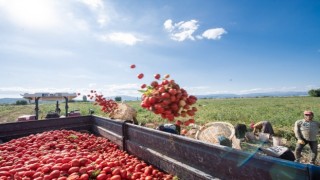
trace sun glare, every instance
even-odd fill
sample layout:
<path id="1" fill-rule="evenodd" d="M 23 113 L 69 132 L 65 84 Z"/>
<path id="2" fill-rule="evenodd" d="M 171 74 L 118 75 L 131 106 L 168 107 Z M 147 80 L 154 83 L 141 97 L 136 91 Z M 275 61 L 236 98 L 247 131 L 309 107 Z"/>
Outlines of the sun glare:
<path id="1" fill-rule="evenodd" d="M 54 5 L 55 7 L 54 1 L 48 0 L 32 0 L 24 1 L 14 0 L 10 0 L 12 1 L 7 1 L 4 5 L 6 8 L 8 14 L 13 21 L 15 23 L 20 26 L 22 26 L 25 28 L 32 28 L 43 29 L 55 27 L 59 24 L 59 19 L 55 10 Z"/>

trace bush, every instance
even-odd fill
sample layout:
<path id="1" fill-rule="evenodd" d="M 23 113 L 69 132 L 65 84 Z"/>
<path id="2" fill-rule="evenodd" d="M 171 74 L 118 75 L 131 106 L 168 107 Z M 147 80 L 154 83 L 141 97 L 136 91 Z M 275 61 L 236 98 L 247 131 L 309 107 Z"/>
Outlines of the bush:
<path id="1" fill-rule="evenodd" d="M 320 97 L 320 89 L 312 89 L 308 91 L 309 96 L 316 97 Z"/>
<path id="2" fill-rule="evenodd" d="M 120 96 L 116 96 L 115 99 L 115 101 L 120 102 L 122 101 L 122 98 Z"/>
<path id="3" fill-rule="evenodd" d="M 87 96 L 85 95 L 83 95 L 83 102 L 87 102 L 88 100 L 87 101 Z"/>
<path id="4" fill-rule="evenodd" d="M 17 102 L 16 100 L 16 105 L 27 105 L 29 103 L 25 100 L 18 100 Z"/>

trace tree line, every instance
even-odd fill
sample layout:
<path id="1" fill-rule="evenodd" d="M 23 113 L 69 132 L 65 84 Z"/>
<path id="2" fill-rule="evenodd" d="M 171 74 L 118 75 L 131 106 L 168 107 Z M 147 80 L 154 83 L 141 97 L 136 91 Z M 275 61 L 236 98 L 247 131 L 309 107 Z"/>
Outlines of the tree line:
<path id="1" fill-rule="evenodd" d="M 312 89 L 308 91 L 309 96 L 316 97 L 320 97 L 320 88 L 318 89 Z"/>

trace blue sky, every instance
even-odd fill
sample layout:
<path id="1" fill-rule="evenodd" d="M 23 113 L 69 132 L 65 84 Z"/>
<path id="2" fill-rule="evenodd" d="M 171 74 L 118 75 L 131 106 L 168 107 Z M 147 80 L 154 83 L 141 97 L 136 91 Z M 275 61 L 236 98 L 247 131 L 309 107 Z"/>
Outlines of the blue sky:
<path id="1" fill-rule="evenodd" d="M 86 95 L 92 88 L 107 96 L 121 95 L 140 96 L 138 90 L 141 84 L 151 82 L 155 73 L 168 74 L 190 94 L 197 95 L 225 93 L 243 94 L 257 92 L 290 91 L 306 91 L 320 87 L 318 74 L 320 65 L 320 1 L 314 0 L 189 0 L 116 0 L 0 0 L 0 97 L 21 97 L 19 94 L 41 92 L 80 92 Z M 139 81 L 135 76 L 141 72 L 145 74 L 145 78 Z M 135 69 L 129 69 L 131 64 L 137 64 Z"/>

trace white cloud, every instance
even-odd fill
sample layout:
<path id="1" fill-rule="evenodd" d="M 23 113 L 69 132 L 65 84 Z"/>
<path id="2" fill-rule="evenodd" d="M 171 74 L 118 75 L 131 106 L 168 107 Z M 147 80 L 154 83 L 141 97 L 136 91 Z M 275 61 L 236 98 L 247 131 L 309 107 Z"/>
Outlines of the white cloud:
<path id="1" fill-rule="evenodd" d="M 82 4 L 83 3 L 91 9 L 91 11 L 95 13 L 96 17 L 96 22 L 102 27 L 104 27 L 109 21 L 110 23 L 110 18 L 106 13 L 106 6 L 105 6 L 103 1 L 101 0 L 82 0 Z M 112 10 L 107 10 L 110 11 Z"/>
<path id="2" fill-rule="evenodd" d="M 104 6 L 102 0 L 82 0 L 83 3 L 87 5 L 93 9 L 97 9 L 105 7 Z"/>
<path id="3" fill-rule="evenodd" d="M 227 33 L 228 32 L 224 30 L 226 29 L 220 28 L 216 28 L 212 29 L 209 29 L 203 32 L 202 37 L 209 39 L 218 40 L 216 39 L 221 39 L 222 35 Z"/>
<path id="4" fill-rule="evenodd" d="M 165 21 L 164 26 L 165 30 L 166 30 L 170 33 L 170 37 L 171 39 L 177 41 L 181 41 L 179 42 L 186 40 L 186 39 L 195 40 L 193 33 L 197 30 L 199 25 L 197 20 L 191 20 L 186 22 L 182 21 L 173 25 L 171 19 L 169 19 Z"/>
<path id="5" fill-rule="evenodd" d="M 81 93 L 81 98 L 83 94 L 84 95 L 90 94 L 91 89 L 96 91 L 96 92 L 104 95 L 110 97 L 108 96 L 126 95 L 136 97 L 141 97 L 141 93 L 137 91 L 141 87 L 137 84 L 115 84 L 105 85 L 99 88 L 97 84 L 89 84 L 87 88 L 54 88 L 50 87 L 48 88 L 41 88 L 19 87 L 0 87 L 0 98 L 6 98 L 8 97 L 17 98 L 21 97 L 21 94 L 28 93 L 49 92 L 49 93 L 62 92 L 72 92 Z"/>
<path id="6" fill-rule="evenodd" d="M 16 98 L 20 98 L 22 97 L 21 95 L 25 93 L 30 93 L 47 92 L 53 93 L 58 92 L 80 92 L 76 89 L 70 88 L 37 88 L 19 87 L 0 87 L 0 98 L 12 97 Z"/>
<path id="7" fill-rule="evenodd" d="M 166 20 L 164 24 L 164 28 L 168 31 L 171 32 L 173 29 L 174 28 L 172 24 L 172 20 L 171 19 L 167 19 L 169 20 Z"/>
<path id="8" fill-rule="evenodd" d="M 200 35 L 193 35 L 197 30 L 199 26 L 198 22 L 197 20 L 183 21 L 173 24 L 173 20 L 169 19 L 165 21 L 163 25 L 165 30 L 170 33 L 170 37 L 171 39 L 177 41 L 181 41 L 179 42 L 189 39 L 194 41 L 196 37 L 199 41 L 205 38 L 208 39 L 212 39 L 214 40 L 221 39 L 222 35 L 227 33 L 226 29 L 221 28 L 217 28 L 209 29 L 205 31 Z"/>
<path id="9" fill-rule="evenodd" d="M 121 44 L 130 45 L 130 46 L 134 45 L 139 42 L 144 40 L 142 40 L 138 38 L 134 35 L 130 33 L 126 33 L 118 32 L 116 33 L 112 33 L 101 37 L 102 40 L 105 41 L 110 41 Z"/>

